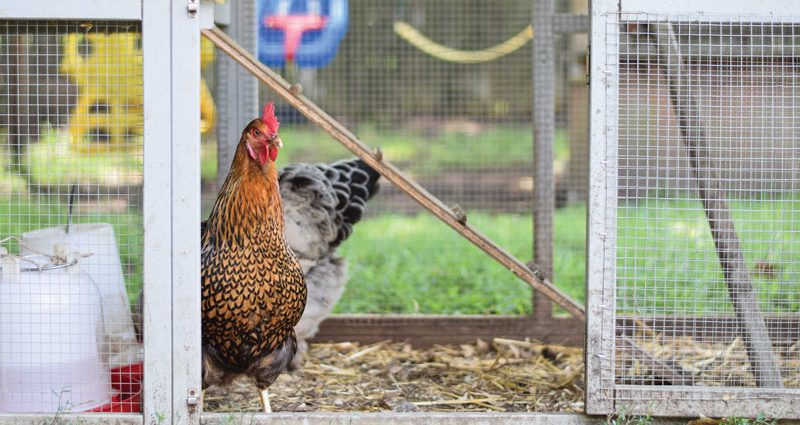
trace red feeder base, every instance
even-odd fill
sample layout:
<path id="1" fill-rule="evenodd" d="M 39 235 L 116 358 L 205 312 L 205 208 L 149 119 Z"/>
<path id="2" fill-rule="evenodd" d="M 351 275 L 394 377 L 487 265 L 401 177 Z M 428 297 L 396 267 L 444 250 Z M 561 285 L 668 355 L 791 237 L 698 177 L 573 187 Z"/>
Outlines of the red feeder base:
<path id="1" fill-rule="evenodd" d="M 113 389 L 117 391 L 110 402 L 89 411 L 90 412 L 113 412 L 136 413 L 141 412 L 141 384 L 143 376 L 143 363 L 136 363 L 111 370 L 111 384 Z"/>

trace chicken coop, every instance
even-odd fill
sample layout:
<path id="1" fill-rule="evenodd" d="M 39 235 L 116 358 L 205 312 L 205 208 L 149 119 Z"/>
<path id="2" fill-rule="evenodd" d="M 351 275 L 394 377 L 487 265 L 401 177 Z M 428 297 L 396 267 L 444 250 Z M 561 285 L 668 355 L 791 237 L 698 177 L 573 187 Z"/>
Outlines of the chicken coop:
<path id="1" fill-rule="evenodd" d="M 204 399 L 200 383 L 199 234 L 201 211 L 230 163 L 230 145 L 264 97 L 275 100 L 287 143 L 286 157 L 297 162 L 329 161 L 354 154 L 336 148 L 334 137 L 313 128 L 284 92 L 257 91 L 245 77 L 254 72 L 224 58 L 231 53 L 210 49 L 209 36 L 202 40 L 199 29 L 213 27 L 208 11 L 217 8 L 215 23 L 240 36 L 244 24 L 257 13 L 256 3 L 227 4 L 125 1 L 101 3 L 80 1 L 64 5 L 57 2 L 6 6 L 0 27 L 0 80 L 3 176 L 0 211 L 3 247 L 0 286 L 0 423 L 74 421 L 84 423 L 199 422 L 202 403 L 211 413 L 215 394 Z M 387 338 L 416 339 L 409 355 L 429 364 L 425 353 L 412 350 L 438 343 L 535 335 L 558 342 L 582 340 L 581 324 L 562 312 L 552 323 L 532 320 L 531 290 L 505 269 L 510 267 L 532 285 L 547 280 L 515 257 L 529 257 L 533 242 L 528 230 L 512 255 L 472 228 L 494 218 L 480 210 L 505 212 L 504 228 L 531 227 L 531 215 L 522 205 L 532 197 L 534 182 L 520 170 L 533 163 L 532 145 L 525 142 L 513 170 L 512 187 L 491 195 L 507 176 L 501 163 L 482 160 L 493 144 L 532 138 L 529 99 L 535 84 L 548 97 L 546 81 L 525 81 L 519 90 L 496 76 L 504 70 L 495 60 L 511 60 L 518 76 L 531 68 L 531 6 L 518 4 L 484 24 L 487 29 L 502 17 L 518 27 L 513 33 L 486 33 L 486 40 L 503 45 L 503 54 L 481 66 L 430 56 L 414 34 L 420 28 L 450 44 L 465 34 L 457 22 L 479 22 L 486 5 L 474 6 L 468 14 L 453 13 L 454 7 L 430 9 L 430 28 L 414 16 L 425 11 L 405 6 L 379 18 L 388 26 L 373 34 L 371 20 L 381 9 L 365 2 L 349 9 L 362 16 L 350 39 L 363 44 L 352 63 L 367 64 L 351 73 L 354 98 L 342 92 L 326 101 L 324 96 L 346 76 L 347 43 L 331 64 L 332 74 L 289 65 L 280 70 L 287 79 L 302 83 L 304 92 L 346 124 L 397 145 L 373 144 L 385 150 L 385 165 L 397 160 L 406 169 L 419 160 L 418 173 L 444 202 L 419 189 L 405 173 L 389 177 L 372 209 L 376 224 L 360 223 L 354 234 L 372 235 L 362 246 L 383 238 L 402 248 L 409 233 L 418 241 L 412 256 L 395 251 L 397 270 L 435 254 L 435 244 L 463 249 L 465 242 L 449 229 L 438 241 L 424 238 L 430 227 L 421 209 L 403 198 L 402 189 L 471 236 L 472 263 L 484 261 L 482 248 L 505 263 L 486 262 L 497 284 L 514 288 L 482 306 L 470 306 L 493 291 L 488 288 L 442 312 L 424 302 L 437 291 L 431 286 L 452 279 L 462 260 L 456 255 L 439 265 L 422 262 L 409 286 L 385 295 L 415 295 L 372 313 L 406 313 L 392 318 L 380 314 L 333 316 L 316 339 L 370 343 Z M 445 84 L 444 90 L 413 105 L 411 96 L 389 103 L 391 80 L 368 81 L 383 71 L 406 73 L 405 88 L 424 75 L 418 68 L 437 76 L 427 87 Z M 468 108 L 448 77 L 468 69 L 471 75 L 460 84 L 478 83 L 492 94 L 488 105 L 476 106 L 486 95 L 477 91 Z M 467 149 L 450 169 L 462 168 L 462 174 L 448 176 L 438 170 L 459 135 L 471 137 Z M 470 193 L 455 180 L 481 181 L 490 174 L 490 185 L 459 201 L 460 194 Z M 377 34 L 403 55 L 369 59 L 388 45 L 369 42 Z M 530 341 L 506 347 L 517 357 L 541 348 Z M 561 31 L 580 31 L 589 21 L 580 15 L 572 24 L 561 18 Z M 425 152 L 409 152 L 409 139 L 431 139 Z M 564 366 L 577 376 L 580 354 L 576 348 Z M 423 273 L 442 276 L 412 292 Z M 230 421 L 229 413 L 210 414 L 205 422 Z M 486 356 L 474 359 L 477 365 L 497 354 L 494 349 L 478 348 Z M 436 122 L 446 114 L 447 132 L 440 134 Z M 361 260 L 341 248 L 357 271 Z M 208 156 L 211 138 L 223 139 Z M 468 48 L 475 50 L 485 41 L 477 37 Z M 444 177 L 439 188 L 433 183 L 436 173 Z M 436 150 L 437 163 L 423 161 Z M 582 397 L 569 382 L 573 400 Z M 392 211 L 403 224 L 393 225 Z M 493 419 L 513 423 L 513 416 Z M 394 235 L 370 230 L 393 229 Z M 403 104 L 422 109 L 412 113 Z"/>
<path id="2" fill-rule="evenodd" d="M 800 8 L 780 2 L 595 0 L 413 1 L 377 0 L 107 1 L 7 3 L 0 18 L 0 355 L 0 423 L 414 423 L 468 421 L 492 424 L 555 422 L 602 423 L 606 415 L 799 417 L 797 403 L 799 331 L 796 278 L 797 104 Z M 245 380 L 202 389 L 200 222 L 208 218 L 231 166 L 243 128 L 272 101 L 283 144 L 278 158 L 288 243 L 300 260 L 309 288 L 306 313 L 311 331 L 297 329 L 302 356 L 269 388 L 275 413 L 262 414 L 257 387 Z M 334 220 L 336 239 L 317 251 L 291 232 L 313 237 L 305 189 L 319 183 L 358 194 L 358 209 L 345 209 Z M 354 182 L 349 164 L 365 172 L 371 183 Z M 315 179 L 291 179 L 310 167 Z"/>
<path id="3" fill-rule="evenodd" d="M 194 419 L 186 400 L 199 393 L 199 318 L 197 285 L 199 277 L 199 160 L 200 116 L 199 20 L 193 3 L 163 1 L 65 2 L 4 3 L 0 39 L 0 79 L 2 87 L 2 182 L 0 210 L 3 247 L 0 308 L 0 423 L 73 421 L 63 417 L 80 413 L 79 423 L 131 420 L 135 423 Z M 144 338 L 130 311 L 143 286 L 148 295 L 144 310 Z"/>
<path id="4" fill-rule="evenodd" d="M 594 5 L 591 41 L 591 163 L 587 280 L 587 413 L 620 412 L 680 416 L 758 416 L 798 417 L 796 352 L 798 341 L 795 272 L 798 261 L 795 236 L 797 183 L 798 30 L 798 9 L 789 3 L 596 1 Z"/>

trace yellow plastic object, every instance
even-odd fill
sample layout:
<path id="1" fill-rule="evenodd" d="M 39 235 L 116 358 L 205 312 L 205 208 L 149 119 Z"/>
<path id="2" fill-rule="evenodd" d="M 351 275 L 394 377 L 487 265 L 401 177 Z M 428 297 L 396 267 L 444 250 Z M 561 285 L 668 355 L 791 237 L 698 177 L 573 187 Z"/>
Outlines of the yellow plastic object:
<path id="1" fill-rule="evenodd" d="M 142 133 L 142 59 L 139 34 L 122 32 L 110 34 L 69 34 L 64 37 L 65 49 L 60 72 L 70 75 L 79 87 L 80 96 L 71 116 L 69 127 L 72 148 L 82 153 L 104 153 L 129 149 L 137 142 L 140 142 Z"/>
<path id="2" fill-rule="evenodd" d="M 140 40 L 139 34 L 121 32 L 110 34 L 87 33 L 83 34 L 70 34 L 65 36 L 65 50 L 60 71 L 73 77 L 76 83 L 82 88 L 93 85 L 101 85 L 105 95 L 126 98 L 137 98 L 141 104 L 142 90 L 142 60 Z"/>
<path id="3" fill-rule="evenodd" d="M 141 38 L 139 34 L 121 32 L 109 34 L 84 33 L 64 35 L 64 54 L 60 69 L 62 73 L 70 75 L 79 87 L 80 97 L 71 115 L 69 127 L 72 148 L 79 152 L 88 154 L 130 150 L 140 145 L 143 127 L 143 88 Z M 206 133 L 214 127 L 216 113 L 214 102 L 205 81 L 201 81 L 201 132 Z M 201 46 L 201 66 L 205 67 L 214 60 L 213 44 L 203 39 Z"/>
<path id="4" fill-rule="evenodd" d="M 91 154 L 104 153 L 114 151 L 129 150 L 137 145 L 141 145 L 143 122 L 141 105 L 127 104 L 118 97 L 95 94 L 92 89 L 81 95 L 70 120 L 69 129 L 73 149 L 83 153 Z"/>

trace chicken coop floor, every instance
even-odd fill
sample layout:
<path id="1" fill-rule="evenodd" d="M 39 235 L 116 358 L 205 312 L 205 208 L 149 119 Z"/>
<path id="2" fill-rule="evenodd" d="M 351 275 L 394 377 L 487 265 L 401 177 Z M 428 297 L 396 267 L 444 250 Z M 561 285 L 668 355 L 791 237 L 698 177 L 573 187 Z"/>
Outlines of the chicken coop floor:
<path id="1" fill-rule="evenodd" d="M 669 364 L 674 364 L 692 381 L 687 385 L 739 387 L 754 387 L 756 382 L 751 372 L 744 341 L 739 335 L 728 341 L 707 341 L 689 336 L 669 337 L 648 327 L 644 323 L 638 322 L 638 330 L 632 339 L 638 347 L 656 359 Z M 656 373 L 638 357 L 631 357 L 631 353 L 620 350 L 617 353 L 617 363 L 616 372 L 618 383 L 640 385 L 665 385 L 669 379 Z M 795 389 L 800 387 L 800 341 L 773 340 L 773 345 L 781 371 L 785 387 Z"/>
<path id="2" fill-rule="evenodd" d="M 482 341 L 458 346 L 437 346 L 427 349 L 415 349 L 404 343 L 382 342 L 364 346 L 354 343 L 312 344 L 302 370 L 282 375 L 270 390 L 273 411 L 314 412 L 372 412 L 376 411 L 423 412 L 583 412 L 583 349 L 496 338 L 490 343 Z M 258 393 L 252 381 L 241 379 L 226 387 L 212 387 L 207 390 L 204 399 L 204 412 L 261 411 Z"/>

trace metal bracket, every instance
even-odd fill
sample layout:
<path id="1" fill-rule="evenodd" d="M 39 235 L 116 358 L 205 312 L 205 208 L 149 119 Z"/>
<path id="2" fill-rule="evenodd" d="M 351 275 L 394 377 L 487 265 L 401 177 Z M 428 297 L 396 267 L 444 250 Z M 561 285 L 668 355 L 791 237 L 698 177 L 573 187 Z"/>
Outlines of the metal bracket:
<path id="1" fill-rule="evenodd" d="M 466 224 L 467 220 L 467 216 L 463 209 L 458 205 L 457 204 L 452 206 L 451 205 L 451 210 L 454 216 L 459 223 L 463 225 Z"/>
<path id="2" fill-rule="evenodd" d="M 188 0 L 187 5 L 187 10 L 190 16 L 192 17 L 196 17 L 199 10 L 199 0 Z"/>
<path id="3" fill-rule="evenodd" d="M 543 280 L 547 279 L 546 275 L 539 269 L 537 264 L 533 261 L 529 261 L 526 265 L 531 272 L 538 278 L 541 280 Z"/>
<path id="4" fill-rule="evenodd" d="M 590 85 L 591 67 L 591 47 L 592 46 L 588 45 L 585 57 L 585 76 L 586 86 Z"/>
<path id="5" fill-rule="evenodd" d="M 188 392 L 188 396 L 186 400 L 187 405 L 191 408 L 196 408 L 200 403 L 200 397 L 199 397 L 196 389 L 190 389 Z"/>

